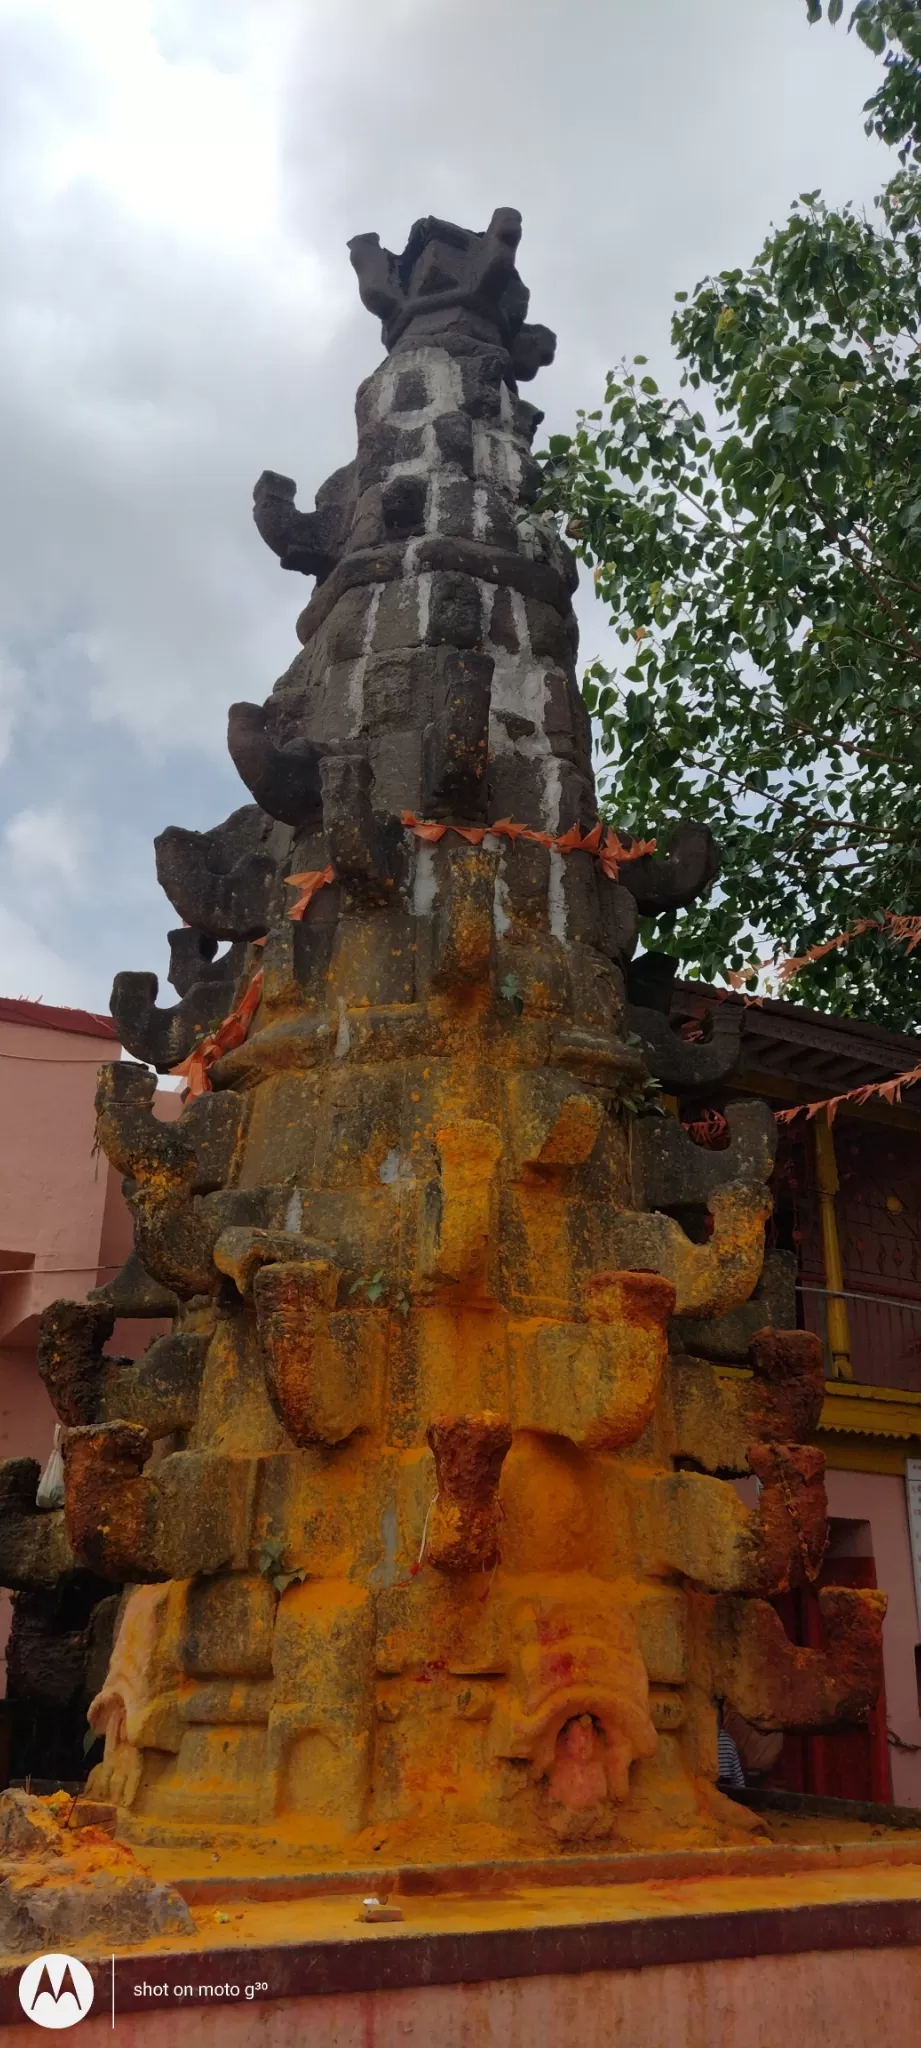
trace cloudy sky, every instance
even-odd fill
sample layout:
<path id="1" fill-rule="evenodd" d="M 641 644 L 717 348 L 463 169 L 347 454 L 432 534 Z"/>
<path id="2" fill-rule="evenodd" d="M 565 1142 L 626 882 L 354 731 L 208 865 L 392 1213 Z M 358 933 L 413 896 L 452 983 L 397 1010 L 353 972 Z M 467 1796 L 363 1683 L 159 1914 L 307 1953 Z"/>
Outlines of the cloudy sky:
<path id="1" fill-rule="evenodd" d="M 882 181 L 881 152 L 863 136 L 860 108 L 874 85 L 876 64 L 843 30 L 807 29 L 800 0 L 59 0 L 0 0 L 0 992 L 104 1009 L 117 967 L 165 969 L 165 930 L 175 920 L 155 881 L 151 837 L 167 822 L 208 827 L 246 798 L 224 752 L 226 704 L 265 696 L 296 650 L 294 621 L 309 585 L 280 571 L 250 522 L 251 485 L 264 466 L 297 476 L 302 504 L 353 448 L 353 389 L 380 357 L 377 326 L 359 304 L 344 240 L 371 228 L 398 249 L 415 217 L 431 211 L 480 228 L 498 203 L 520 207 L 525 223 L 520 263 L 536 317 L 559 333 L 558 363 L 533 386 L 552 431 L 600 399 L 606 367 L 641 350 L 666 384 L 671 296 L 712 269 L 747 260 L 798 191 L 821 185 L 830 199 L 868 202 Z M 603 646 L 603 620 L 581 602 L 586 655 Z"/>

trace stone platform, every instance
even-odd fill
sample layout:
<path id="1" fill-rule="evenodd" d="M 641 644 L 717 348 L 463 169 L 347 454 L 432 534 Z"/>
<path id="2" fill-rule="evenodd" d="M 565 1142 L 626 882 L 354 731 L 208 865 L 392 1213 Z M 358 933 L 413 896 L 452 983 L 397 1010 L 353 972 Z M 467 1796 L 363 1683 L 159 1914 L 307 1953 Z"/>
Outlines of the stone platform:
<path id="1" fill-rule="evenodd" d="M 835 2048 L 867 2048 L 879 2035 L 894 2045 L 916 2040 L 921 2020 L 921 1836 L 874 1838 L 869 1829 L 845 1844 L 791 1838 L 737 1850 L 588 1859 L 552 1873 L 537 1865 L 456 1872 L 452 1889 L 434 1869 L 386 1873 L 401 1920 L 367 1925 L 359 1917 L 364 1873 L 342 1873 L 342 1890 L 302 1877 L 216 1869 L 171 1874 L 191 1907 L 195 1936 L 122 1949 L 114 1959 L 81 1951 L 96 1980 L 96 2006 L 81 2026 L 81 2048 L 116 2036 L 141 2048 L 176 2048 L 194 2036 L 198 2048 L 301 2048 L 402 2048 L 407 2040 L 447 2048 L 569 2048 L 660 2048 L 776 2048 L 791 2027 Z M 0 2019 L 12 2048 L 36 2037 L 20 2011 L 17 1988 L 24 1958 L 0 1968 Z M 151 1874 L 164 1876 L 151 1852 Z"/>

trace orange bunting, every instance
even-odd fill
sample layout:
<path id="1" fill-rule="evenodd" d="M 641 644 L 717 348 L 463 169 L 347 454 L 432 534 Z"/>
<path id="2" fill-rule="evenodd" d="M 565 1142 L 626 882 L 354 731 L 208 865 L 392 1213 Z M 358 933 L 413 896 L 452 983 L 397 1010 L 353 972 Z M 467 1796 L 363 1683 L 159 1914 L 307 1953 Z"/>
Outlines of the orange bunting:
<path id="1" fill-rule="evenodd" d="M 210 1069 L 224 1053 L 234 1049 L 245 1041 L 251 1021 L 260 1003 L 264 977 L 264 970 L 260 968 L 255 972 L 235 1009 L 222 1022 L 216 1031 L 205 1036 L 182 1063 L 171 1069 L 171 1073 L 186 1078 L 188 1095 L 194 1097 L 211 1090 Z"/>
<path id="2" fill-rule="evenodd" d="M 726 1118 L 719 1111 L 708 1107 L 696 1121 L 686 1122 L 682 1126 L 694 1143 L 704 1149 L 725 1149 L 729 1141 L 729 1128 Z"/>
<path id="3" fill-rule="evenodd" d="M 624 846 L 616 833 L 609 829 L 606 835 L 598 856 L 603 870 L 609 878 L 616 881 L 620 865 L 635 861 L 655 852 L 657 842 L 653 840 L 637 840 L 628 848 Z"/>
<path id="4" fill-rule="evenodd" d="M 416 836 L 427 843 L 438 843 L 450 828 L 447 824 L 439 823 L 424 823 L 416 818 L 415 814 L 408 812 L 400 813 L 402 826 L 413 831 Z"/>
<path id="5" fill-rule="evenodd" d="M 829 1123 L 833 1122 L 838 1107 L 844 1102 L 852 1102 L 859 1106 L 874 1097 L 880 1097 L 891 1104 L 897 1104 L 901 1099 L 903 1089 L 921 1083 L 921 1062 L 914 1067 L 886 1081 L 864 1084 L 849 1091 L 811 1103 L 798 1105 L 774 1113 L 778 1122 L 784 1124 L 792 1122 L 796 1117 L 804 1114 L 809 1121 L 824 1111 Z"/>
<path id="6" fill-rule="evenodd" d="M 726 971 L 724 978 L 736 992 L 762 971 L 775 966 L 779 985 L 783 988 L 806 966 L 824 957 L 870 931 L 886 932 L 905 946 L 910 955 L 921 942 L 921 916 L 902 915 L 886 911 L 882 919 L 865 918 L 827 942 L 816 944 L 801 955 L 780 962 L 764 960 L 746 969 Z"/>
<path id="7" fill-rule="evenodd" d="M 334 868 L 329 864 L 325 869 L 317 871 L 303 871 L 286 878 L 286 885 L 299 889 L 300 894 L 288 913 L 289 919 L 296 921 L 302 920 L 308 907 L 319 890 L 335 881 Z"/>
<path id="8" fill-rule="evenodd" d="M 525 826 L 510 819 L 502 819 L 488 825 L 473 827 L 450 823 L 436 823 L 420 820 L 411 812 L 403 812 L 400 819 L 404 827 L 425 843 L 438 843 L 449 830 L 472 844 L 480 844 L 488 836 L 505 838 L 513 842 L 523 840 L 541 845 L 561 853 L 586 852 L 597 858 L 604 874 L 616 881 L 620 865 L 656 852 L 656 840 L 637 840 L 627 848 L 612 828 L 603 826 L 600 820 L 584 837 L 577 823 L 559 836 Z"/>
<path id="9" fill-rule="evenodd" d="M 604 872 L 616 880 L 619 865 L 655 852 L 656 840 L 638 841 L 626 848 L 614 831 L 598 822 L 584 837 L 576 824 L 557 837 L 506 818 L 482 827 L 419 820 L 412 812 L 403 812 L 400 822 L 424 843 L 438 843 L 449 830 L 475 846 L 491 835 L 514 841 L 525 840 L 565 853 L 580 851 L 596 856 Z M 237 1006 L 215 1031 L 202 1038 L 187 1059 L 169 1071 L 186 1079 L 188 1094 L 194 1097 L 211 1090 L 210 1069 L 221 1056 L 244 1042 L 261 997 L 264 970 L 258 968 Z M 336 879 L 332 864 L 323 869 L 303 871 L 286 877 L 286 885 L 300 892 L 287 914 L 292 921 L 301 921 L 317 893 Z M 252 943 L 264 947 L 264 936 Z M 917 936 L 921 940 L 921 919 Z"/>
<path id="10" fill-rule="evenodd" d="M 778 980 L 781 986 L 785 985 L 805 966 L 824 957 L 872 929 L 882 929 L 881 925 L 875 919 L 862 919 L 847 931 L 824 943 L 815 945 L 802 955 L 782 962 L 778 969 Z"/>

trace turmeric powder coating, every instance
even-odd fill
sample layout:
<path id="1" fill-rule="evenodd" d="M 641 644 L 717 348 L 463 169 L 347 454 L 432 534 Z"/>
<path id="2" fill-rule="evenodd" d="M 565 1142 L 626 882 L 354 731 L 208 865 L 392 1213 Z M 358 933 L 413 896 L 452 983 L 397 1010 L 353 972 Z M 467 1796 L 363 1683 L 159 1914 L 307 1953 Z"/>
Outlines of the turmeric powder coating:
<path id="1" fill-rule="evenodd" d="M 158 1009 L 154 976 L 119 975 L 112 1006 L 125 1046 L 151 1069 L 183 1068 L 191 1088 L 176 1124 L 152 1116 L 153 1071 L 111 1063 L 99 1083 L 99 1138 L 128 1181 L 137 1245 L 129 1269 L 88 1304 L 56 1304 L 44 1321 L 41 1367 L 64 1422 L 68 1539 L 79 1561 L 129 1590 L 109 1674 L 90 1714 L 106 1745 L 90 1791 L 119 1805 L 128 1839 L 203 1841 L 227 1828 L 298 1846 L 320 1868 L 353 1865 L 377 1850 L 413 1863 L 734 1840 L 746 1815 L 716 1791 L 718 1700 L 767 1730 L 865 1714 L 878 1686 L 882 1596 L 842 1588 L 823 1593 L 827 1649 L 795 1651 L 770 1604 L 771 1594 L 816 1575 L 826 1540 L 821 1456 L 809 1445 L 822 1395 L 822 1360 L 810 1335 L 762 1328 L 758 1304 L 775 1122 L 761 1103 L 729 1105 L 729 1146 L 706 1151 L 659 1104 L 655 1080 L 688 1097 L 731 1065 L 731 1049 L 684 1045 L 652 1009 L 624 1010 L 639 914 L 688 904 L 714 878 L 708 833 L 688 823 L 656 854 L 598 828 L 589 723 L 575 680 L 574 562 L 553 524 L 535 508 L 541 478 L 530 449 L 540 414 L 519 390 L 554 353 L 514 266 L 521 220 L 506 208 L 482 235 L 424 219 L 398 258 L 364 235 L 350 245 L 363 301 L 382 320 L 386 359 L 358 391 L 358 454 L 299 512 L 291 480 L 268 472 L 256 487 L 256 525 L 285 568 L 317 579 L 297 628 L 302 649 L 265 704 L 231 708 L 229 750 L 252 800 L 209 833 L 167 829 L 157 843 L 159 878 L 184 924 L 172 934 L 175 1005 Z M 116 1313 L 173 1298 L 175 1329 L 131 1366 L 104 1352 Z M 740 1327 L 747 1374 L 719 1372 L 713 1330 Z M 745 1505 L 731 1477 L 756 1474 L 758 1505 Z"/>

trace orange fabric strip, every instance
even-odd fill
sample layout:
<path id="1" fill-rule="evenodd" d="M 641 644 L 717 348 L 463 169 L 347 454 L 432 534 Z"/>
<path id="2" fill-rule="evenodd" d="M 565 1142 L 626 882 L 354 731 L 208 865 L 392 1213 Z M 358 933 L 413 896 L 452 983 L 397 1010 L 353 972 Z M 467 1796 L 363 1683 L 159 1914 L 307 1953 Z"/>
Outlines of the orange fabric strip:
<path id="1" fill-rule="evenodd" d="M 480 844 L 488 836 L 502 837 L 514 842 L 521 839 L 564 853 L 577 851 L 591 853 L 611 880 L 616 880 L 621 865 L 641 858 L 656 851 L 656 840 L 638 840 L 626 848 L 611 827 L 604 828 L 601 821 L 584 837 L 577 824 L 558 836 L 524 826 L 509 819 L 503 819 L 482 827 L 471 827 L 448 823 L 436 823 L 420 820 L 412 812 L 402 812 L 401 823 L 424 843 L 437 843 L 449 830 L 473 844 Z"/>
<path id="2" fill-rule="evenodd" d="M 778 1122 L 787 1123 L 804 1113 L 809 1120 L 824 1110 L 830 1124 L 840 1104 L 851 1101 L 860 1106 L 876 1095 L 892 1104 L 898 1103 L 901 1099 L 902 1090 L 921 1081 L 921 1062 L 913 1068 L 884 1082 L 863 1085 L 841 1094 L 812 1103 L 799 1105 L 775 1113 Z"/>
<path id="3" fill-rule="evenodd" d="M 893 913 L 887 911 L 881 920 L 867 918 L 859 920 L 855 925 L 826 942 L 817 944 L 800 955 L 777 963 L 772 960 L 764 960 L 748 969 L 727 971 L 725 978 L 732 988 L 738 990 L 758 972 L 776 966 L 778 982 L 783 987 L 807 965 L 824 957 L 871 930 L 887 932 L 899 942 L 904 943 L 910 955 L 921 942 L 921 917 Z"/>
<path id="4" fill-rule="evenodd" d="M 301 921 L 314 897 L 322 888 L 332 883 L 335 879 L 334 868 L 329 864 L 325 869 L 317 871 L 303 871 L 286 878 L 286 886 L 298 888 L 301 892 L 288 914 L 289 918 L 294 921 Z"/>
<path id="5" fill-rule="evenodd" d="M 489 835 L 507 838 L 512 842 L 522 839 L 567 853 L 579 850 L 596 856 L 604 872 L 616 880 L 619 866 L 656 851 L 656 840 L 637 841 L 627 849 L 613 830 L 598 823 L 584 838 L 577 824 L 558 837 L 506 819 L 482 827 L 421 821 L 412 812 L 401 813 L 401 823 L 423 842 L 438 843 L 448 831 L 477 846 Z M 223 1054 L 244 1042 L 261 997 L 264 970 L 258 969 L 239 1003 L 214 1033 L 206 1035 L 184 1061 L 169 1071 L 186 1079 L 188 1094 L 194 1097 L 211 1090 L 210 1069 Z M 302 871 L 286 877 L 286 886 L 297 888 L 299 895 L 287 914 L 292 921 L 301 921 L 317 893 L 336 879 L 332 864 L 321 870 Z M 264 945 L 264 938 L 254 943 Z"/>
<path id="6" fill-rule="evenodd" d="M 169 1071 L 173 1074 L 187 1078 L 187 1093 L 193 1097 L 211 1091 L 210 1069 L 224 1052 L 234 1049 L 245 1041 L 251 1021 L 261 1001 L 264 973 L 260 967 L 255 972 L 235 1009 L 225 1018 L 216 1031 L 205 1036 L 182 1063 Z"/>

